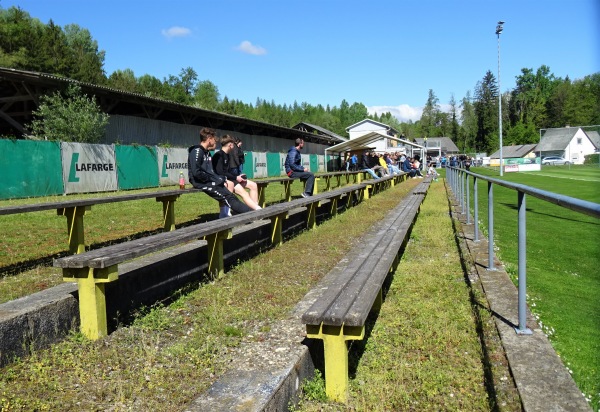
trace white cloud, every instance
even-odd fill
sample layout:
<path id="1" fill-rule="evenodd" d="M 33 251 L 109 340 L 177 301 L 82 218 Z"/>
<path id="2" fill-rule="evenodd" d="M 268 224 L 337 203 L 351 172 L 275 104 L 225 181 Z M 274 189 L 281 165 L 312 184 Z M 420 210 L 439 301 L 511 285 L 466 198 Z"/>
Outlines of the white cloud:
<path id="1" fill-rule="evenodd" d="M 410 119 L 414 122 L 420 119 L 422 114 L 423 108 L 421 107 L 412 107 L 406 104 L 402 104 L 397 106 L 372 106 L 367 108 L 370 115 L 371 114 L 378 114 L 378 115 L 389 112 L 401 122 L 408 122 Z"/>
<path id="2" fill-rule="evenodd" d="M 167 29 L 165 29 L 161 30 L 162 35 L 169 39 L 176 37 L 185 37 L 191 35 L 191 30 L 187 28 L 178 26 L 174 26 Z"/>
<path id="3" fill-rule="evenodd" d="M 245 40 L 241 42 L 239 46 L 236 47 L 236 49 L 242 52 L 247 54 L 258 55 L 262 55 L 267 54 L 267 50 L 262 47 L 253 45 L 250 41 Z"/>

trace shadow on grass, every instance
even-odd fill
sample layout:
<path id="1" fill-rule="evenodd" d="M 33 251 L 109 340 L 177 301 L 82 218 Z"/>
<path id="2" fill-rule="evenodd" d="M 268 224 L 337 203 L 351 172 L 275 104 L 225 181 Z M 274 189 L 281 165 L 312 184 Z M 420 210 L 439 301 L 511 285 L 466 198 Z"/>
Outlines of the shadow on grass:
<path id="1" fill-rule="evenodd" d="M 600 226 L 600 225 L 597 221 L 589 220 L 584 220 L 571 218 L 554 214 L 538 212 L 533 209 L 526 207 L 526 213 L 533 213 L 538 215 L 543 216 L 554 218 L 566 221 L 589 224 Z M 514 204 L 508 203 L 499 203 L 505 206 L 518 212 L 518 206 Z"/>

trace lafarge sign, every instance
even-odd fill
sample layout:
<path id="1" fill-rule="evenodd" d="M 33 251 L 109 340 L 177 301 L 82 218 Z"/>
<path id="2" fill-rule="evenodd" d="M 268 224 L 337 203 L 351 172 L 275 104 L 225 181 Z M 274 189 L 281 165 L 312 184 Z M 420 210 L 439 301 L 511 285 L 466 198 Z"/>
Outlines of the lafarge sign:
<path id="1" fill-rule="evenodd" d="M 117 178 L 117 168 L 115 156 L 114 146 L 63 142 L 61 145 L 61 152 L 63 172 L 63 178 L 65 193 L 80 193 L 110 191 L 115 191 L 118 189 Z"/>

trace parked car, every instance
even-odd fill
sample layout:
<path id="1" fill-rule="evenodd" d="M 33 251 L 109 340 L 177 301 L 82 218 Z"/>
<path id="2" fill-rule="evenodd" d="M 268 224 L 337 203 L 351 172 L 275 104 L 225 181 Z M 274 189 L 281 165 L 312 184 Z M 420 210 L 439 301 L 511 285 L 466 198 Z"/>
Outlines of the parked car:
<path id="1" fill-rule="evenodd" d="M 562 157 L 556 156 L 547 156 L 549 157 L 544 157 L 542 160 L 542 165 L 568 165 L 571 163 L 570 162 Z"/>

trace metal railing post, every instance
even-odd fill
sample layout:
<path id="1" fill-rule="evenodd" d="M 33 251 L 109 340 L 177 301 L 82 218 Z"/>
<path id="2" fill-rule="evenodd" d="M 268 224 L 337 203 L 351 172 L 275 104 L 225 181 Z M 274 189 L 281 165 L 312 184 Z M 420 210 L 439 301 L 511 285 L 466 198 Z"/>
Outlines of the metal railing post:
<path id="1" fill-rule="evenodd" d="M 468 181 L 469 176 L 465 171 L 465 176 L 466 196 L 466 211 L 467 215 L 466 224 L 471 224 L 470 211 L 470 191 Z"/>
<path id="2" fill-rule="evenodd" d="M 528 335 L 533 334 L 531 330 L 527 328 L 526 321 L 526 200 L 525 193 L 518 191 L 518 321 L 519 325 L 516 329 L 516 334 L 521 334 Z"/>
<path id="3" fill-rule="evenodd" d="M 495 270 L 494 261 L 494 251 L 493 234 L 494 230 L 493 217 L 493 186 L 492 182 L 488 182 L 488 255 L 489 257 L 488 270 Z"/>
<path id="4" fill-rule="evenodd" d="M 465 215 L 465 204 L 464 197 L 465 193 L 464 189 L 464 185 L 465 177 L 464 179 L 465 174 L 463 170 L 459 170 L 460 177 L 460 181 L 459 179 L 460 187 L 461 207 L 461 213 Z"/>
<path id="5" fill-rule="evenodd" d="M 476 176 L 473 176 L 473 181 L 474 203 L 474 241 L 477 242 L 479 241 L 479 234 L 478 227 L 479 223 L 478 202 L 478 189 L 477 185 L 478 185 Z"/>

